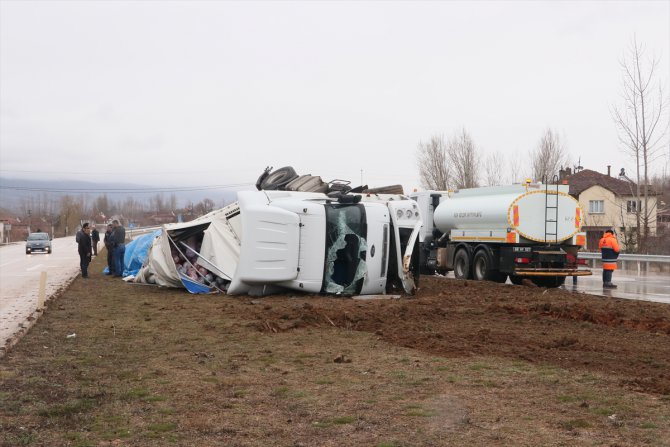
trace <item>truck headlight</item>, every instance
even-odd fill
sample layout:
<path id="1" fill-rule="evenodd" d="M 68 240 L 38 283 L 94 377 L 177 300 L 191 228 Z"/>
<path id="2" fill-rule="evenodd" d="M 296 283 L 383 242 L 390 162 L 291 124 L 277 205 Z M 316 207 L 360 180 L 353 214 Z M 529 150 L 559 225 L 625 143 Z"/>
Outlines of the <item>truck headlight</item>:
<path id="1" fill-rule="evenodd" d="M 403 210 L 398 209 L 397 212 L 397 218 L 402 218 L 403 214 Z"/>

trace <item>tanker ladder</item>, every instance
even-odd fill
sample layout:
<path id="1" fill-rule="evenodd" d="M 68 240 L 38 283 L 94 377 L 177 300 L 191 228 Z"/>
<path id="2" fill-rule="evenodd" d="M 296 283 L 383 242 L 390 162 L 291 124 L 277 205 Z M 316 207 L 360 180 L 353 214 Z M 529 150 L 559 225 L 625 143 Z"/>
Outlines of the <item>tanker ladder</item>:
<path id="1" fill-rule="evenodd" d="M 558 221 L 559 211 L 558 207 L 559 203 L 558 176 L 554 176 L 552 184 L 557 189 L 553 190 L 549 189 L 549 184 L 545 183 L 545 225 L 544 240 L 545 244 L 552 242 L 557 242 L 558 238 Z M 549 232 L 549 228 L 553 223 L 553 232 Z M 549 240 L 547 236 L 553 236 L 553 239 Z M 553 214 L 554 215 L 550 216 L 550 209 Z M 553 200 L 549 200 L 551 196 Z M 550 205 L 550 201 L 553 203 Z"/>

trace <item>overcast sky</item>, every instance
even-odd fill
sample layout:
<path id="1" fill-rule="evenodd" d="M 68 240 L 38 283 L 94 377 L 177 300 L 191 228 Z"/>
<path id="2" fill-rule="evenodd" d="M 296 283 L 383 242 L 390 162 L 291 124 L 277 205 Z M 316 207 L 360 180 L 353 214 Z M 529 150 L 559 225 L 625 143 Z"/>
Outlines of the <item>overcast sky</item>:
<path id="1" fill-rule="evenodd" d="M 293 165 L 298 172 L 351 180 L 376 186 L 400 183 L 409 189 L 419 186 L 416 152 L 418 142 L 439 133 L 448 137 L 464 127 L 484 154 L 498 151 L 524 162 L 548 126 L 559 133 L 573 158 L 587 168 L 603 172 L 610 163 L 613 171 L 632 164 L 620 149 L 610 111 L 620 100 L 622 76 L 619 63 L 635 34 L 649 55 L 661 59 L 658 74 L 669 93 L 670 1 L 375 2 L 59 1 L 0 1 L 0 176 L 88 180 L 114 180 L 165 186 L 253 183 L 265 166 Z M 655 165 L 659 173 L 665 160 Z"/>

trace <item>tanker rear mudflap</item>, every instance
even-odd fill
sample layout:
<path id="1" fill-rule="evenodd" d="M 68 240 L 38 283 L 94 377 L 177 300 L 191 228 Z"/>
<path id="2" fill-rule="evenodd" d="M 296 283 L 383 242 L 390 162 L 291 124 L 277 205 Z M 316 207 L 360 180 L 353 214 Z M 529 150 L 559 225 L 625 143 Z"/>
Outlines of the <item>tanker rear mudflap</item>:
<path id="1" fill-rule="evenodd" d="M 436 261 L 436 269 L 439 271 L 446 271 L 448 267 L 447 266 L 447 248 L 442 247 L 438 247 L 440 248 L 437 248 Z"/>

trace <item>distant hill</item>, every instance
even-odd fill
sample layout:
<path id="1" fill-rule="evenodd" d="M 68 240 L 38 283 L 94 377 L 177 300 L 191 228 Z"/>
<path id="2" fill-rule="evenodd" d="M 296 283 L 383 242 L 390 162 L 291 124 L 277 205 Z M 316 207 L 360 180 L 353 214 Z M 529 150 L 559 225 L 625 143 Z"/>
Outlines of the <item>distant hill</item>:
<path id="1" fill-rule="evenodd" d="M 130 196 L 143 203 L 149 203 L 150 199 L 158 194 L 167 199 L 174 193 L 178 207 L 184 207 L 190 203 L 197 203 L 207 198 L 213 200 L 217 208 L 236 200 L 237 190 L 252 189 L 253 184 L 246 188 L 217 188 L 198 190 L 187 187 L 163 187 L 155 185 L 146 185 L 131 183 L 109 182 L 89 182 L 74 180 L 57 180 L 19 179 L 0 177 L 0 206 L 11 211 L 18 211 L 22 204 L 33 199 L 59 200 L 65 195 L 79 196 L 84 195 L 90 200 L 94 200 L 99 196 L 106 194 L 108 199 L 114 201 L 122 201 Z"/>

